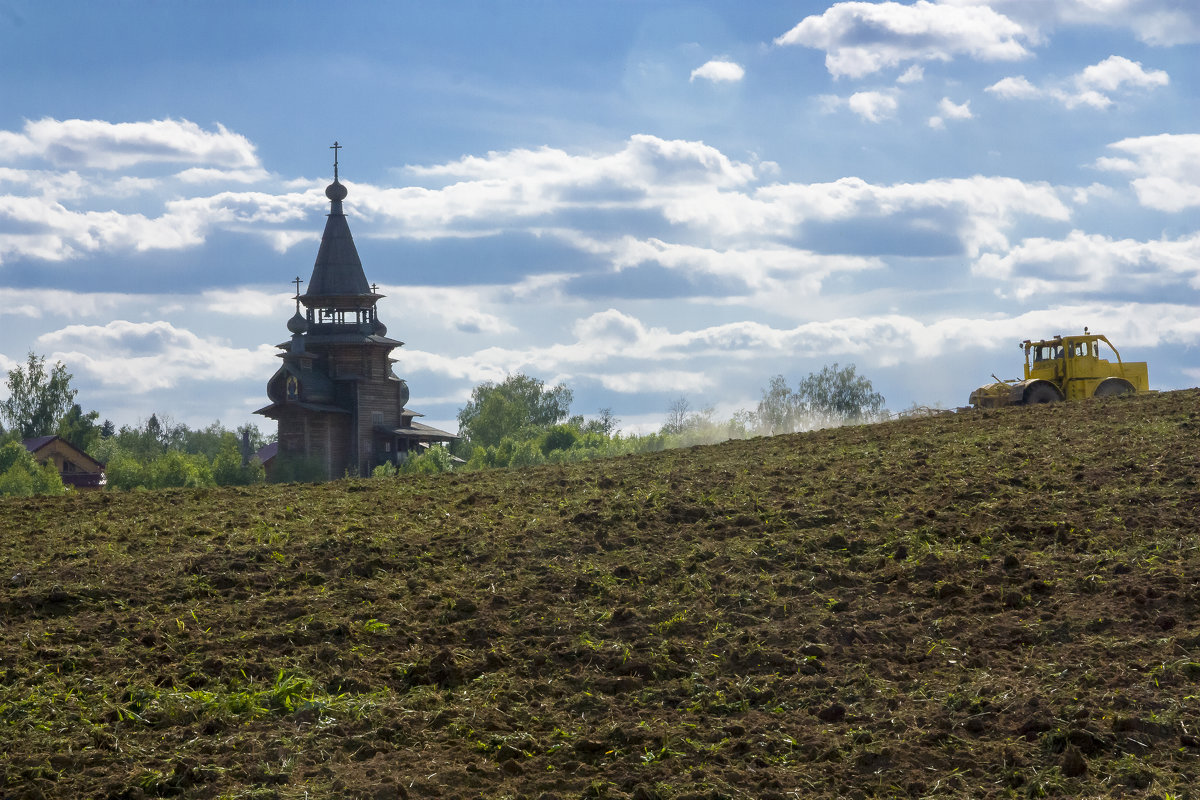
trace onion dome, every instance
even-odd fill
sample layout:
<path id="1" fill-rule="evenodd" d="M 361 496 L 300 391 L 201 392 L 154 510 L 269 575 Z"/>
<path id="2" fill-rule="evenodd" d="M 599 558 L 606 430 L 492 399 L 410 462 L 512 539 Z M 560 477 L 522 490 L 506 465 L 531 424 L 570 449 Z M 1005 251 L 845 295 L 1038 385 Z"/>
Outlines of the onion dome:
<path id="1" fill-rule="evenodd" d="M 348 189 L 336 179 L 325 189 L 325 195 L 329 200 L 339 202 L 345 199 L 348 194 Z"/>
<path id="2" fill-rule="evenodd" d="M 306 332 L 308 328 L 308 320 L 298 311 L 288 320 L 287 325 L 288 330 L 294 334 L 301 334 Z"/>

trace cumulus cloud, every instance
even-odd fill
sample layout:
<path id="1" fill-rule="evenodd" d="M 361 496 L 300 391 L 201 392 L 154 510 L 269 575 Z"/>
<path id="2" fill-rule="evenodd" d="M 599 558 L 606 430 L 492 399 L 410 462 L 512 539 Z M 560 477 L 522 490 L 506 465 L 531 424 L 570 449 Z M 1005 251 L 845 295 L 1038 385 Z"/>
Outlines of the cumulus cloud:
<path id="1" fill-rule="evenodd" d="M 57 167 L 117 170 L 150 163 L 184 163 L 208 165 L 230 169 L 249 169 L 260 167 L 255 148 L 245 136 L 231 132 L 219 123 L 214 131 L 207 131 L 191 121 L 169 119 L 144 122 L 114 123 L 100 120 L 60 119 L 44 118 L 26 122 L 21 132 L 0 131 L 0 158 L 9 161 L 29 159 L 45 160 Z"/>
<path id="2" fill-rule="evenodd" d="M 1066 82 L 1038 87 L 1023 76 L 1007 77 L 987 87 L 987 91 L 1009 100 L 1052 99 L 1069 109 L 1085 106 L 1100 110 L 1110 107 L 1114 104 L 1111 94 L 1141 89 L 1147 90 L 1169 85 L 1169 76 L 1164 70 L 1145 70 L 1141 64 L 1119 56 L 1111 56 L 1103 61 L 1086 68 Z"/>
<path id="3" fill-rule="evenodd" d="M 1087 295 L 1119 290 L 1124 294 L 1185 282 L 1193 288 L 1200 288 L 1200 234 L 1177 240 L 1140 241 L 1115 238 L 1074 230 L 1065 239 L 1031 238 L 1003 254 L 984 254 L 972 268 L 976 274 L 1003 281 L 1012 287 L 1012 294 L 1021 300 L 1040 295 L 1051 296 L 1067 294 Z"/>
<path id="4" fill-rule="evenodd" d="M 837 2 L 821 14 L 807 17 L 787 32 L 774 40 L 776 45 L 799 45 L 826 51 L 826 68 L 833 76 L 857 78 L 909 62 L 938 61 L 947 62 L 959 56 L 988 61 L 1020 60 L 1031 55 L 1022 42 L 1029 37 L 1021 25 L 983 5 L 958 7 L 919 0 L 910 5 L 893 2 Z"/>
<path id="5" fill-rule="evenodd" d="M 0 287 L 0 316 L 6 315 L 37 319 L 60 317 L 70 319 L 88 318 L 111 312 L 129 299 L 128 295 L 112 293 L 87 293 L 56 289 L 24 289 Z"/>
<path id="6" fill-rule="evenodd" d="M 240 317 L 279 317 L 287 312 L 292 295 L 278 292 L 271 293 L 253 289 L 243 287 L 231 289 L 218 289 L 206 290 L 200 294 L 199 301 L 206 310 L 214 313 Z"/>
<path id="7" fill-rule="evenodd" d="M 721 59 L 713 59 L 692 71 L 689 79 L 692 83 L 698 78 L 715 83 L 735 83 L 740 81 L 744 78 L 745 72 L 743 67 L 735 62 Z"/>
<path id="8" fill-rule="evenodd" d="M 590 253 L 603 255 L 614 271 L 630 270 L 652 265 L 662 267 L 686 277 L 705 276 L 720 279 L 720 286 L 732 287 L 723 290 L 722 295 L 731 296 L 738 293 L 735 287 L 744 287 L 746 294 L 786 292 L 790 294 L 813 295 L 819 292 L 823 282 L 832 275 L 882 268 L 880 259 L 847 255 L 825 255 L 786 245 L 755 247 L 735 247 L 720 249 L 676 242 L 668 242 L 658 238 L 638 239 L 629 235 L 610 240 L 586 238 L 563 231 L 562 236 L 580 249 Z"/>
<path id="9" fill-rule="evenodd" d="M 604 388 L 613 392 L 630 394 L 646 392 L 665 392 L 684 393 L 701 392 L 714 387 L 714 378 L 701 372 L 680 370 L 653 370 L 610 373 L 588 376 L 599 381 Z"/>
<path id="10" fill-rule="evenodd" d="M 765 187 L 756 194 L 757 198 L 777 208 L 779 215 L 798 224 L 806 220 L 834 220 L 888 218 L 912 219 L 918 226 L 929 213 L 940 214 L 940 227 L 959 236 L 967 253 L 974 255 L 986 249 L 1006 249 L 1009 243 L 1005 233 L 1022 215 L 1063 222 L 1070 218 L 1070 211 L 1053 187 L 1044 183 L 1027 183 L 1016 179 L 977 176 L 967 179 L 936 180 L 917 183 L 878 186 L 854 177 L 823 184 L 794 184 Z"/>
<path id="11" fill-rule="evenodd" d="M 1153 346 L 1163 342 L 1190 343 L 1200 342 L 1200 324 L 1191 305 L 1111 302 L 1056 304 L 1016 315 L 969 317 L 945 315 L 926 319 L 900 313 L 842 317 L 781 327 L 753 320 L 680 328 L 649 324 L 627 312 L 609 309 L 579 319 L 573 329 L 573 342 L 518 348 L 490 347 L 461 357 L 411 351 L 400 354 L 406 372 L 427 372 L 476 381 L 495 380 L 516 371 L 589 377 L 613 392 L 700 391 L 720 384 L 724 365 L 734 363 L 845 359 L 876 367 L 922 363 L 934 358 L 977 352 L 980 348 L 998 350 L 1032 335 L 1051 335 L 1091 326 L 1132 347 Z"/>
<path id="12" fill-rule="evenodd" d="M 1145 70 L 1140 62 L 1135 62 L 1120 56 L 1114 55 L 1097 64 L 1085 68 L 1075 79 L 1078 86 L 1083 90 L 1094 90 L 1111 93 L 1128 87 L 1147 88 L 1166 86 L 1169 82 L 1169 75 L 1163 70 Z"/>
<path id="13" fill-rule="evenodd" d="M 1032 99 L 1042 96 L 1043 92 L 1022 75 L 1013 77 L 1007 77 L 984 89 L 1006 99 Z"/>
<path id="14" fill-rule="evenodd" d="M 1142 42 L 1155 46 L 1171 46 L 1200 42 L 1200 6 L 1186 0 L 1030 0 L 940 0 L 941 4 L 963 7 L 990 7 L 1021 23 L 1031 35 L 1039 37 L 1057 28 L 1071 26 L 1105 27 L 1130 30 Z"/>
<path id="15" fill-rule="evenodd" d="M 969 106 L 969 101 L 965 102 L 962 105 L 953 103 L 949 98 L 944 97 L 939 104 L 940 115 L 937 115 L 930 118 L 929 123 L 930 127 L 939 128 L 943 128 L 945 124 L 945 119 L 958 120 L 972 119 L 973 115 Z"/>
<path id="16" fill-rule="evenodd" d="M 898 102 L 895 96 L 889 92 L 875 91 L 866 91 L 853 94 L 846 101 L 847 107 L 853 112 L 867 121 L 877 123 L 893 117 L 898 108 Z"/>
<path id="17" fill-rule="evenodd" d="M 311 239 L 318 235 L 310 231 L 281 231 L 273 228 L 301 220 L 321 204 L 315 190 L 308 195 L 259 192 L 225 192 L 205 197 L 182 198 L 166 202 L 162 214 L 151 218 L 143 214 L 114 211 L 78 211 L 52 197 L 0 195 L 0 264 L 13 257 L 32 258 L 47 261 L 63 261 L 99 251 L 132 251 L 177 250 L 199 246 L 214 228 L 240 231 L 265 238 L 283 251 L 299 240 Z"/>
<path id="18" fill-rule="evenodd" d="M 139 214 L 127 214 L 114 211 L 74 211 L 59 203 L 43 198 L 0 196 L 0 220 L 5 222 L 6 231 L 0 233 L 0 264 L 12 255 L 49 261 L 63 261 L 84 253 L 102 250 L 134 250 L 175 249 L 198 244 L 203 241 L 201 220 L 170 214 L 151 219 Z"/>
<path id="19" fill-rule="evenodd" d="M 1200 205 L 1200 134 L 1160 134 L 1152 136 L 1128 138 L 1109 145 L 1113 149 L 1128 155 L 1120 157 L 1104 157 L 1097 160 L 1096 166 L 1101 169 L 1126 173 L 1135 176 L 1131 184 L 1143 206 L 1162 211 L 1177 212 Z"/>
<path id="20" fill-rule="evenodd" d="M 270 374 L 274 363 L 275 347 L 265 344 L 249 349 L 233 347 L 221 340 L 207 339 L 165 321 L 137 322 L 115 320 L 103 325 L 71 325 L 36 338 L 36 349 L 50 353 L 48 360 L 61 360 L 105 387 L 120 387 L 133 393 L 174 387 L 188 381 L 232 381 Z"/>

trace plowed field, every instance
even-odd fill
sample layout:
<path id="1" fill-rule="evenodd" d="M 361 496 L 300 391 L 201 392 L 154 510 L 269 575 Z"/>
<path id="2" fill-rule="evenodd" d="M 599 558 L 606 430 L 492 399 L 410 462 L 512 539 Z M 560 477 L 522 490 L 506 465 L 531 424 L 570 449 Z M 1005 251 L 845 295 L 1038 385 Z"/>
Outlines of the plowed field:
<path id="1" fill-rule="evenodd" d="M 216 490 L 92 494 L 0 502 L 0 796 L 14 797 L 664 798 L 1200 796 L 1200 391 L 956 415 L 754 440 L 579 465 L 405 479 Z"/>

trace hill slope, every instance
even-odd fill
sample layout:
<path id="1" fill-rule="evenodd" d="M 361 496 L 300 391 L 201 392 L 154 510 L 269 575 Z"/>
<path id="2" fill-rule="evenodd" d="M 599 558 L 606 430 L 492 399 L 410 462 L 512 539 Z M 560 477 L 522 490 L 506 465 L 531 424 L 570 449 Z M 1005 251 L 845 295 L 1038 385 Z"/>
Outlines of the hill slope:
<path id="1" fill-rule="evenodd" d="M 1200 391 L 958 415 L 739 442 L 587 464 L 413 479 L 225 490 L 90 495 L 0 502 L 0 795 L 8 796 L 703 798 L 1077 796 L 1192 792 L 1200 769 L 1200 553 L 1197 549 Z"/>

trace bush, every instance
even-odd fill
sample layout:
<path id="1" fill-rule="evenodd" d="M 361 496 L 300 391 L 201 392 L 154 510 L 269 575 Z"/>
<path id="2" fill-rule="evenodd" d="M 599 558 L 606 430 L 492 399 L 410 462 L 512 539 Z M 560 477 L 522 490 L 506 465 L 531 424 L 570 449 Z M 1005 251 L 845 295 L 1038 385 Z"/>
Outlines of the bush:
<path id="1" fill-rule="evenodd" d="M 121 490 L 131 490 L 138 487 L 146 488 L 148 480 L 146 468 L 141 462 L 128 452 L 117 449 L 109 457 L 105 469 L 108 487 Z"/>
<path id="2" fill-rule="evenodd" d="M 394 478 L 399 472 L 396 466 L 390 462 L 386 462 L 377 466 L 372 471 L 371 478 Z"/>
<path id="3" fill-rule="evenodd" d="M 59 474 L 52 464 L 40 465 L 20 442 L 9 442 L 0 448 L 0 496 L 62 495 L 67 491 Z"/>
<path id="4" fill-rule="evenodd" d="M 226 486 L 231 485 L 242 486 L 262 482 L 265 478 L 265 470 L 257 458 L 251 458 L 248 463 L 243 464 L 243 456 L 236 435 L 227 432 L 222 435 L 220 448 L 212 466 L 212 476 L 217 485 Z"/>
<path id="5" fill-rule="evenodd" d="M 276 456 L 274 469 L 270 480 L 274 483 L 305 482 L 322 482 L 329 478 L 324 462 L 317 456 L 304 457 L 292 455 L 281 454 Z"/>
<path id="6" fill-rule="evenodd" d="M 153 461 L 149 469 L 150 477 L 149 488 L 176 488 L 213 486 L 215 483 L 209 462 L 201 455 L 189 455 L 176 451 L 169 451 Z"/>
<path id="7" fill-rule="evenodd" d="M 580 433 L 577 428 L 564 424 L 558 424 L 548 429 L 538 438 L 539 448 L 543 455 L 549 455 L 552 451 L 567 450 L 574 446 L 580 438 Z"/>

